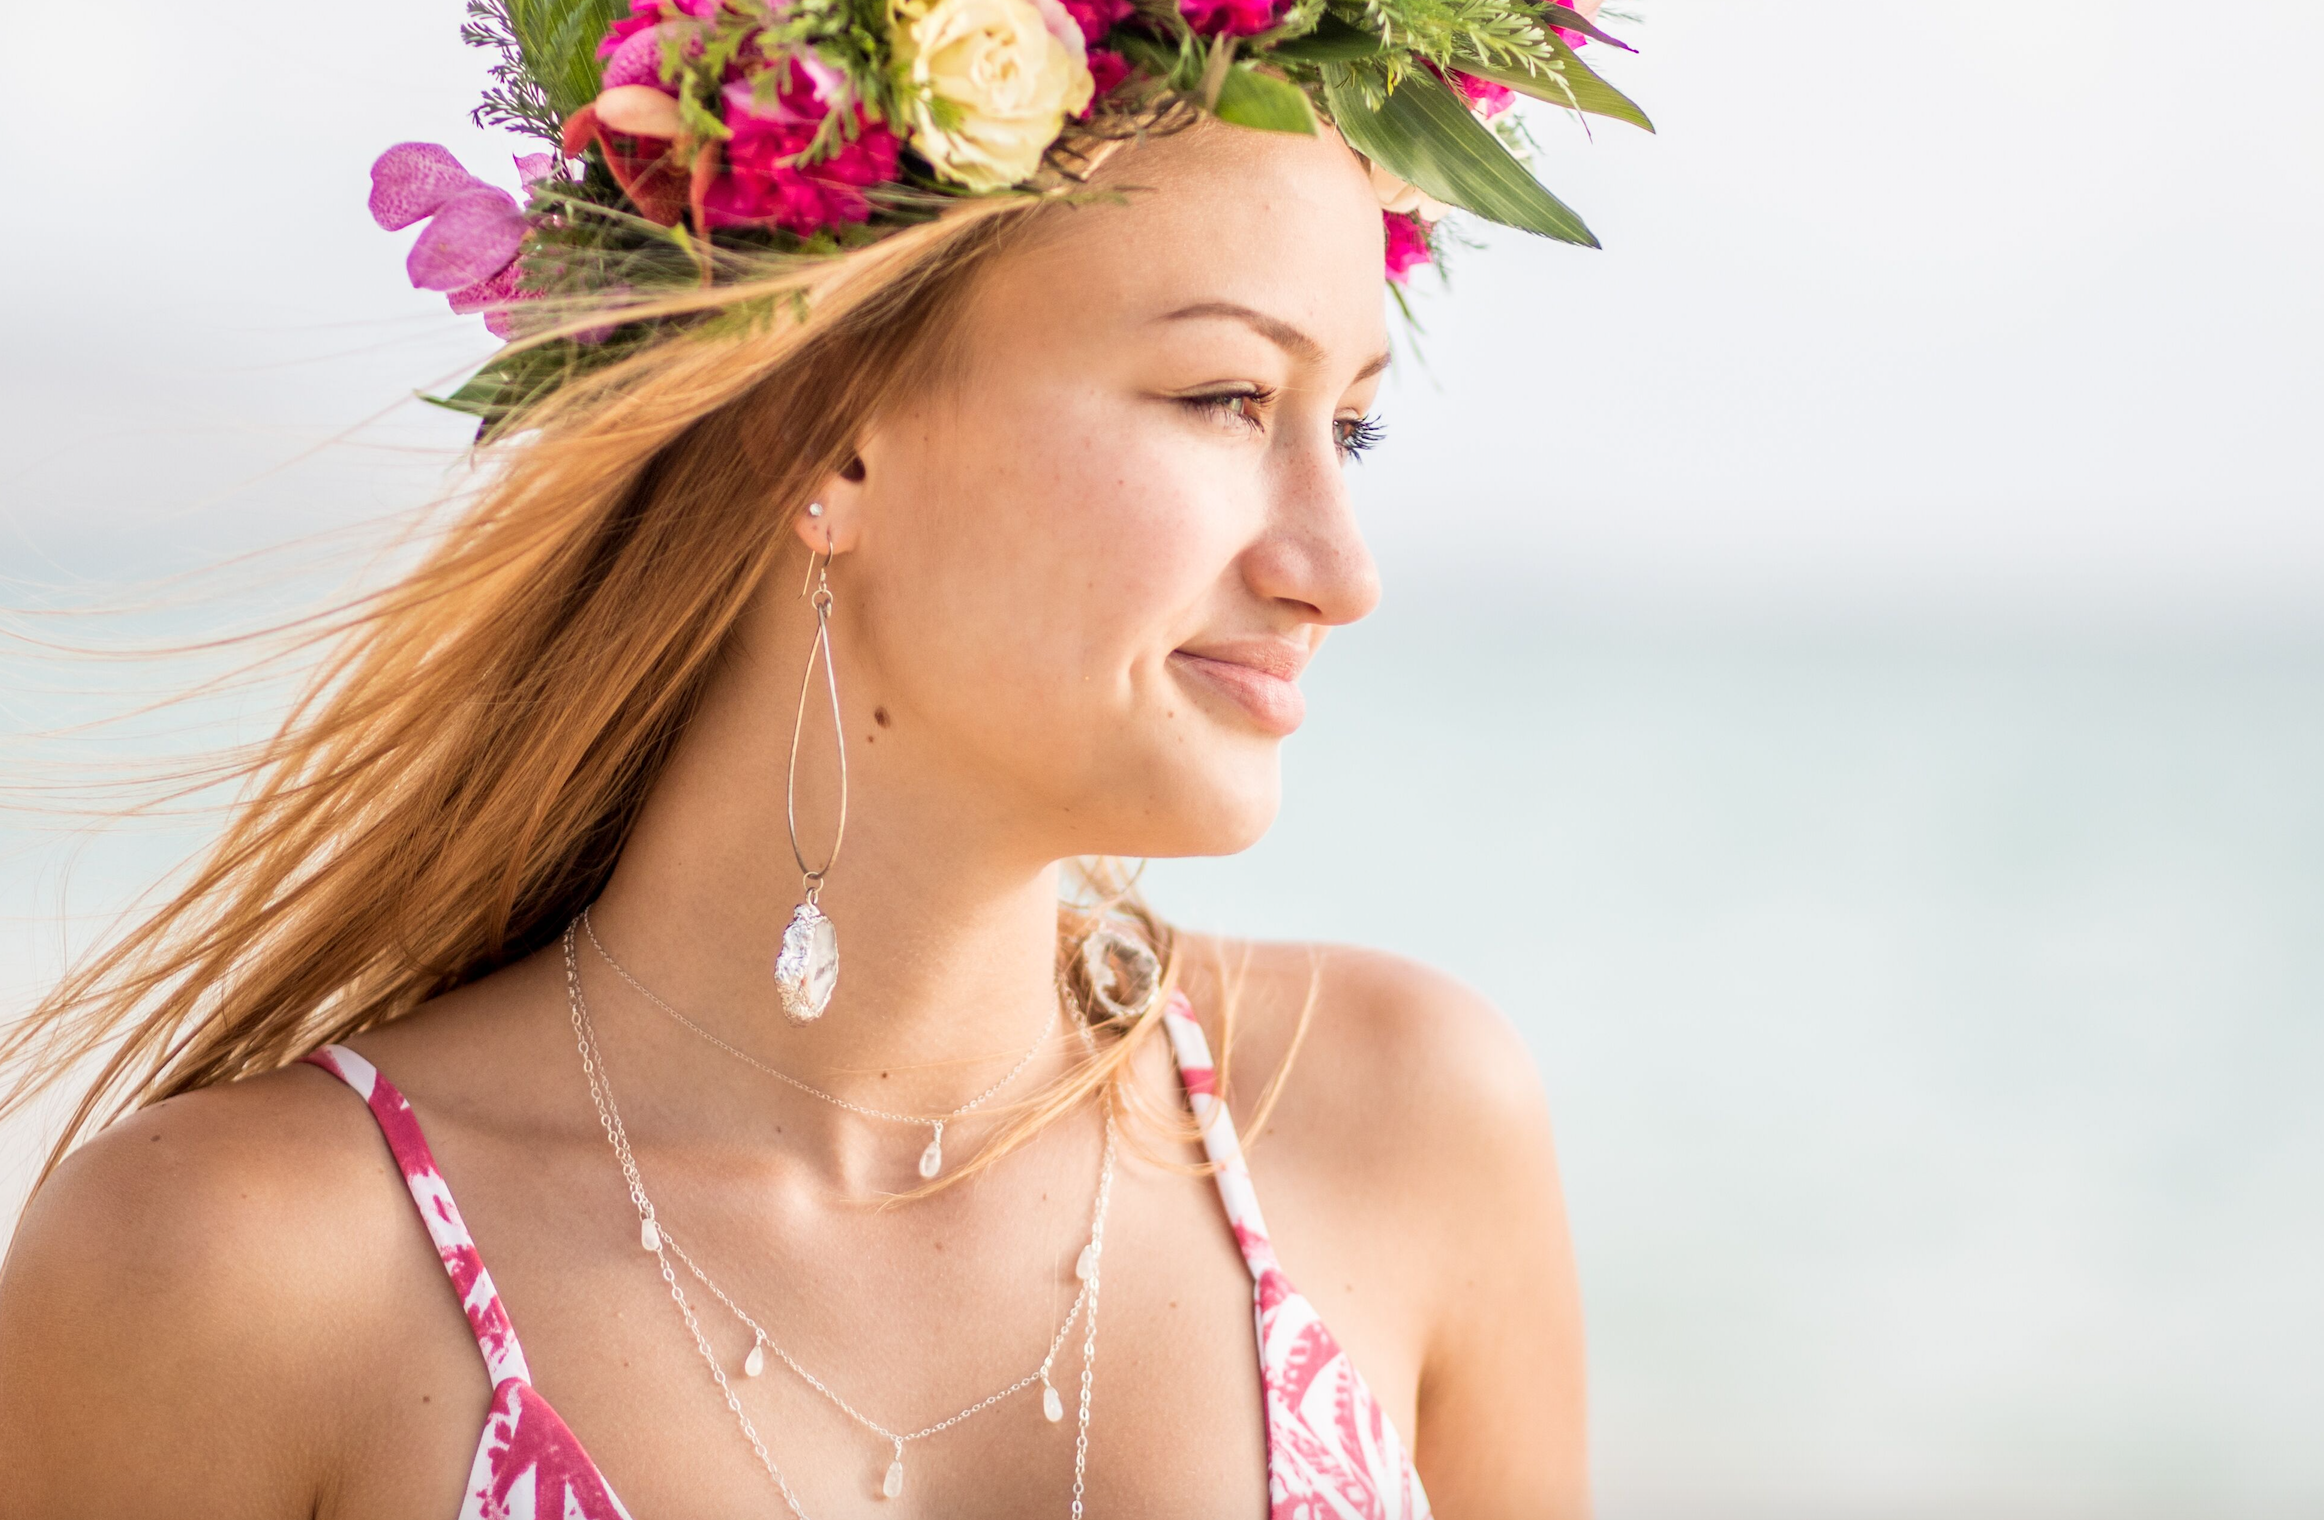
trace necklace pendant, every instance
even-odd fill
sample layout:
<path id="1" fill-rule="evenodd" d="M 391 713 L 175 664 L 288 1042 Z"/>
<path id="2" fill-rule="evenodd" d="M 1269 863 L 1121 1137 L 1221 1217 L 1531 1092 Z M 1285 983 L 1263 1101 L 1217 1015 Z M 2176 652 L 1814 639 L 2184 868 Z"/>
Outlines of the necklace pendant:
<path id="1" fill-rule="evenodd" d="M 645 1251 L 658 1253 L 661 1247 L 661 1234 L 655 1221 L 649 1217 L 642 1221 L 640 1229 L 640 1245 Z"/>
<path id="2" fill-rule="evenodd" d="M 933 1127 L 932 1138 L 922 1153 L 917 1164 L 918 1175 L 925 1180 L 933 1180 L 941 1170 L 943 1162 L 942 1137 L 942 1125 L 938 1124 Z"/>
<path id="3" fill-rule="evenodd" d="M 764 1373 L 765 1359 L 763 1343 L 755 1343 L 743 1360 L 742 1369 L 746 1377 L 755 1378 Z"/>
<path id="4" fill-rule="evenodd" d="M 1078 1255 L 1074 1265 L 1074 1276 L 1079 1280 L 1086 1282 L 1095 1275 L 1097 1268 L 1097 1249 L 1094 1240 L 1084 1246 Z"/>
<path id="5" fill-rule="evenodd" d="M 839 968 L 839 952 L 836 928 L 812 901 L 798 905 L 783 935 L 781 950 L 775 963 L 774 974 L 784 1014 L 794 1024 L 806 1024 L 820 1018 L 826 1010 L 836 984 Z"/>
<path id="6" fill-rule="evenodd" d="M 1046 1420 L 1051 1423 L 1060 1423 L 1064 1416 L 1064 1406 L 1059 1392 L 1044 1379 L 1043 1388 L 1042 1410 Z"/>
<path id="7" fill-rule="evenodd" d="M 881 1498 L 894 1499 L 902 1494 L 904 1483 L 904 1466 L 900 1457 L 891 1462 L 886 1470 L 880 1489 Z"/>

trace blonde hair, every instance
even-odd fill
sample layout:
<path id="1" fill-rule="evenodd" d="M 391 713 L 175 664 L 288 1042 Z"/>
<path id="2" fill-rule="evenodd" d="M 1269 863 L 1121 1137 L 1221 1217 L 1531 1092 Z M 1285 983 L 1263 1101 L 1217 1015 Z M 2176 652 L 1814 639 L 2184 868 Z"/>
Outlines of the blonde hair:
<path id="1" fill-rule="evenodd" d="M 751 594 L 785 551 L 769 507 L 792 511 L 852 454 L 859 425 L 947 355 L 951 319 L 976 271 L 1029 227 L 1038 199 L 980 199 L 841 258 L 664 299 L 626 314 L 713 314 L 692 335 L 655 344 L 557 392 L 523 419 L 523 433 L 486 445 L 487 484 L 408 575 L 299 630 L 322 657 L 276 733 L 226 764 L 243 794 L 180 888 L 84 959 L 0 1041 L 0 1118 L 90 1059 L 104 1059 L 58 1136 L 41 1177 L 92 1131 L 135 1107 L 282 1066 L 324 1043 L 379 1025 L 548 945 L 599 892 Z M 1155 1021 L 1151 1013 L 1051 1090 L 1028 1101 L 993 1155 L 1120 1079 Z M 1128 914 L 1176 968 L 1170 934 L 1117 873 L 1102 864 L 1084 872 L 1082 901 L 1061 910 L 1060 935 L 1079 935 L 1093 913 Z"/>

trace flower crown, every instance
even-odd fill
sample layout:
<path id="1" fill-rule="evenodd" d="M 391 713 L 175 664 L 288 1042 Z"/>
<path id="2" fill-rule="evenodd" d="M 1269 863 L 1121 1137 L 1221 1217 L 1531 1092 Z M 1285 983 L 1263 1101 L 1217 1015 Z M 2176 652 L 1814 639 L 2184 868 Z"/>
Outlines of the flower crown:
<path id="1" fill-rule="evenodd" d="M 1112 143 L 1209 114 L 1250 128 L 1312 134 L 1326 120 L 1369 161 L 1386 222 L 1386 276 L 1397 286 L 1436 254 L 1438 218 L 1450 207 L 1561 241 L 1597 246 L 1583 221 L 1533 178 L 1523 129 L 1503 113 L 1517 94 L 1652 129 L 1646 115 L 1577 56 L 1589 40 L 1625 47 L 1597 26 L 1598 0 L 625 0 L 470 0 L 463 40 L 499 53 L 476 122 L 540 137 L 552 148 L 516 159 L 526 199 L 471 175 L 438 144 L 399 143 L 372 165 L 371 212 L 389 231 L 426 221 L 407 262 L 409 277 L 517 342 L 442 403 L 496 423 L 570 378 L 652 339 L 656 322 L 622 322 L 620 306 L 675 289 L 744 279 L 786 261 L 827 257 L 932 217 L 962 197 L 1071 193 Z M 595 311 L 606 324 L 576 331 L 577 313 Z"/>

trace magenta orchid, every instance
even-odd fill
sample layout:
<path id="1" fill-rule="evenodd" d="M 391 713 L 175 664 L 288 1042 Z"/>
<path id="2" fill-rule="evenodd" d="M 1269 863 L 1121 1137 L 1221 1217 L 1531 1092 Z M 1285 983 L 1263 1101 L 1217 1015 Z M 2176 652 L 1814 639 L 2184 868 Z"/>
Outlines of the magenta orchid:
<path id="1" fill-rule="evenodd" d="M 468 173 L 449 150 L 434 143 L 408 142 L 390 147 L 372 164 L 369 209 L 380 227 L 392 231 L 426 221 L 407 259 L 407 273 L 414 287 L 444 292 L 455 312 L 483 311 L 488 329 L 501 337 L 511 335 L 511 304 L 532 297 L 518 285 L 516 260 L 529 226 L 513 194 Z M 525 185 L 562 172 L 554 154 L 519 155 L 514 162 Z"/>

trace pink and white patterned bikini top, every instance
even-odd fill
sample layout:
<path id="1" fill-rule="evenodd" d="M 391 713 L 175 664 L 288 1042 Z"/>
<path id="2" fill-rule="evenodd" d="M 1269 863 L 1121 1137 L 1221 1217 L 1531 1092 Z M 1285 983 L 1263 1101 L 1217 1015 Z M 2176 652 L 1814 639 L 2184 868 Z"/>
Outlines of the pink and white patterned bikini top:
<path id="1" fill-rule="evenodd" d="M 1215 1097 L 1215 1071 L 1205 1036 L 1183 995 L 1173 994 L 1164 1021 L 1227 1215 L 1253 1279 L 1255 1319 L 1267 1425 L 1270 1520 L 1427 1520 L 1430 1507 L 1398 1433 L 1310 1303 L 1289 1283 L 1277 1262 L 1228 1111 Z M 571 1429 L 533 1386 L 518 1338 L 407 1101 L 385 1077 L 353 1050 L 331 1044 L 303 1058 L 338 1077 L 365 1099 L 401 1172 L 466 1314 L 494 1386 L 458 1520 L 632 1520 Z"/>

